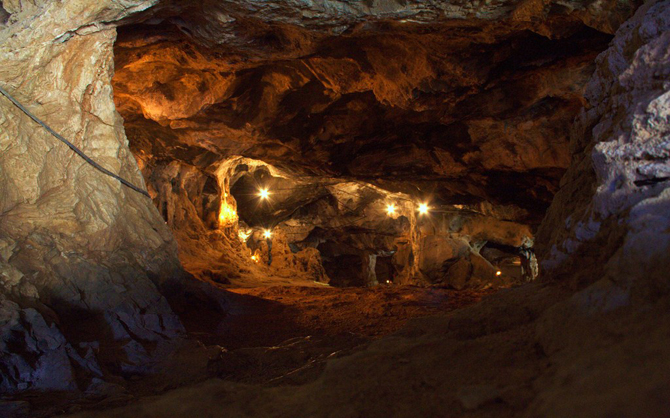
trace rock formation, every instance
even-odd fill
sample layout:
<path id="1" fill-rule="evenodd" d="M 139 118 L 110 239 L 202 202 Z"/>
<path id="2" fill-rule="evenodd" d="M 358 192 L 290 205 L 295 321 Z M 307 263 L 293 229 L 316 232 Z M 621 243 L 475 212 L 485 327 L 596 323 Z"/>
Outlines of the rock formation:
<path id="1" fill-rule="evenodd" d="M 200 174 L 205 184 L 219 184 L 219 194 L 231 186 L 231 198 L 239 199 L 233 187 L 253 193 L 246 179 L 230 179 L 228 186 L 220 184 L 219 166 L 241 155 L 285 173 L 283 188 L 331 184 L 327 187 L 293 191 L 274 213 L 256 203 L 240 205 L 240 217 L 256 216 L 252 226 L 277 227 L 288 233 L 288 243 L 295 249 L 318 248 L 333 285 L 375 285 L 377 268 L 389 283 L 450 282 L 449 266 L 465 256 L 455 285 L 462 288 L 472 275 L 471 253 L 487 273 L 469 285 L 491 285 L 497 268 L 478 256 L 487 240 L 515 253 L 532 246 L 532 233 L 525 225 L 536 227 L 558 187 L 558 181 L 569 164 L 568 135 L 571 122 L 584 102 L 582 89 L 593 70 L 595 56 L 605 48 L 609 35 L 636 6 L 619 4 L 609 9 L 603 5 L 479 4 L 430 5 L 387 2 L 354 5 L 342 1 L 263 8 L 253 1 L 231 5 L 159 5 L 124 22 L 115 45 L 116 72 L 113 81 L 116 107 L 122 115 L 132 151 L 142 162 L 147 179 L 154 168 L 177 162 Z M 225 239 L 187 239 L 220 233 L 211 222 L 205 235 L 202 228 L 171 224 L 180 244 L 182 260 L 193 273 L 206 267 L 191 268 L 192 253 L 204 265 L 222 262 L 215 275 L 225 282 L 255 268 L 240 264 L 251 256 L 219 244 L 227 241 L 238 247 L 235 230 Z M 382 198 L 398 192 L 405 201 L 429 201 L 436 210 L 456 214 L 442 217 L 439 226 L 419 225 L 406 215 L 402 225 L 387 222 Z M 352 190 L 379 190 L 376 205 L 341 211 L 342 200 L 332 190 L 338 182 Z M 504 228 L 490 228 L 486 239 L 455 231 L 462 220 L 492 227 L 510 220 L 509 230 L 525 231 L 524 239 L 509 244 Z M 438 245 L 429 261 L 422 259 L 423 248 Z M 157 199 L 165 201 L 168 189 L 161 187 Z M 364 212 L 366 225 L 354 218 Z M 466 247 L 470 249 L 452 256 L 447 254 Z"/>
<path id="2" fill-rule="evenodd" d="M 0 326 L 2 362 L 0 369 L 0 389 L 4 392 L 28 389 L 47 390 L 85 389 L 92 379 L 103 378 L 108 374 L 146 373 L 185 330 L 170 305 L 185 296 L 182 289 L 186 276 L 179 263 L 175 240 L 149 199 L 95 170 L 2 97 L 0 101 L 0 178 L 0 252 L 1 307 Z M 5 89 L 101 164 L 143 188 L 144 181 L 128 148 L 121 119 L 114 107 L 111 84 L 115 31 L 112 22 L 151 6 L 151 2 L 50 3 L 4 2 L 3 9 L 12 15 L 0 32 L 0 79 Z"/>
<path id="3" fill-rule="evenodd" d="M 540 18 L 547 27 L 538 28 L 533 16 L 514 18 L 514 24 L 500 24 L 489 20 L 453 20 L 452 12 L 434 21 L 414 21 L 402 7 L 388 16 L 404 21 L 359 23 L 355 16 L 342 16 L 352 27 L 342 32 L 315 28 L 315 22 L 299 21 L 289 26 L 280 20 L 283 9 L 267 23 L 260 22 L 261 16 L 230 16 L 232 23 L 207 36 L 200 33 L 194 10 L 183 11 L 179 18 L 163 18 L 160 24 L 139 24 L 122 27 L 115 51 L 117 64 L 114 85 L 117 107 L 123 116 L 133 152 L 149 154 L 159 158 L 182 159 L 197 166 L 196 157 L 210 163 L 212 155 L 244 155 L 302 175 L 326 176 L 369 182 L 394 191 L 431 196 L 443 203 L 468 204 L 486 201 L 500 205 L 517 205 L 524 220 L 537 225 L 557 188 L 557 183 L 569 163 L 568 134 L 570 123 L 583 103 L 581 90 L 593 70 L 593 60 L 611 38 L 584 25 L 576 15 L 559 8 Z M 228 43 L 222 32 L 238 40 Z M 329 16 L 319 16 L 316 21 L 325 21 Z"/>
<path id="4" fill-rule="evenodd" d="M 562 181 L 562 188 L 555 198 L 539 233 L 545 269 L 575 273 L 575 266 L 583 259 L 596 257 L 595 270 L 579 272 L 573 279 L 582 284 L 603 278 L 605 285 L 645 299 L 667 293 L 667 273 L 662 266 L 668 263 L 668 212 L 664 209 L 667 204 L 669 172 L 668 163 L 668 123 L 669 89 L 667 61 L 668 55 L 668 5 L 662 2 L 648 5 L 638 13 L 638 17 L 625 24 L 609 49 L 598 57 L 597 69 L 586 90 L 589 107 L 582 111 L 576 121 L 572 136 L 572 144 L 575 154 L 573 165 Z"/>

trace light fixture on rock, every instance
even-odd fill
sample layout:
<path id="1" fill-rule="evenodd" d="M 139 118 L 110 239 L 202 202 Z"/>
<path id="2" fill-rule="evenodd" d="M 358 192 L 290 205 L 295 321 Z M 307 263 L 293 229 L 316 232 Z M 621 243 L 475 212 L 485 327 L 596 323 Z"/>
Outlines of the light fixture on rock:
<path id="1" fill-rule="evenodd" d="M 271 238 L 272 234 L 271 230 L 267 229 L 263 231 L 263 237 L 267 239 Z"/>
<path id="2" fill-rule="evenodd" d="M 423 215 L 428 213 L 430 208 L 429 207 L 427 203 L 420 203 L 418 207 L 418 211 L 420 215 Z"/>
<path id="3" fill-rule="evenodd" d="M 266 188 L 260 188 L 258 192 L 258 196 L 263 200 L 267 200 L 269 197 L 270 193 L 268 189 Z"/>
<path id="4" fill-rule="evenodd" d="M 219 222 L 220 226 L 227 226 L 234 223 L 238 221 L 238 216 L 234 207 L 229 203 L 228 203 L 227 199 L 222 199 L 219 214 Z"/>
<path id="5" fill-rule="evenodd" d="M 239 239 L 243 242 L 246 242 L 249 237 L 251 234 L 251 232 L 247 231 L 240 230 L 238 231 L 238 235 Z"/>
<path id="6" fill-rule="evenodd" d="M 497 271 L 496 272 L 496 276 L 499 276 L 503 273 L 499 270 Z"/>
<path id="7" fill-rule="evenodd" d="M 393 216 L 395 214 L 396 210 L 396 206 L 393 204 L 388 204 L 386 208 L 386 211 L 389 216 Z"/>

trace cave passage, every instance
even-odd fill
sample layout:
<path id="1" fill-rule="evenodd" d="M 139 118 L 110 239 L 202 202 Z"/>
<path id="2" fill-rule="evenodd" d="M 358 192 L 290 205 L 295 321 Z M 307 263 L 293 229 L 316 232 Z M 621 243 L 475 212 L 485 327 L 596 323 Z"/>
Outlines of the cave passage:
<path id="1" fill-rule="evenodd" d="M 0 95 L 0 416 L 13 418 L 210 417 L 452 417 L 667 418 L 670 362 L 669 210 L 670 0 L 487 0 L 483 1 L 347 0 L 289 1 L 0 0 L 0 86 L 70 142 L 67 148 Z M 98 170 L 73 153 L 74 149 L 100 163 Z"/>
<path id="2" fill-rule="evenodd" d="M 179 15 L 121 25 L 114 48 L 115 72 L 113 82 L 115 106 L 123 117 L 130 148 L 138 162 L 156 206 L 177 239 L 181 264 L 197 279 L 233 292 L 243 314 L 224 320 L 234 338 L 215 341 L 227 346 L 273 345 L 307 335 L 340 336 L 347 327 L 368 338 L 399 328 L 408 318 L 453 309 L 495 291 L 531 282 L 540 274 L 534 252 L 534 234 L 569 162 L 569 126 L 584 101 L 579 91 L 593 71 L 595 55 L 606 47 L 612 36 L 576 21 L 551 34 L 525 27 L 514 28 L 483 22 L 462 27 L 451 21 L 424 26 L 420 24 L 382 24 L 338 36 L 303 27 L 250 21 L 233 23 L 236 41 L 223 46 L 191 26 L 200 12 L 190 8 Z M 195 320 L 186 322 L 191 331 L 203 332 Z M 558 17 L 551 30 L 565 23 Z M 370 306 L 361 308 L 359 296 Z"/>
<path id="3" fill-rule="evenodd" d="M 593 57 L 605 48 L 612 36 L 576 21 L 549 35 L 526 28 L 512 28 L 481 22 L 482 27 L 454 30 L 454 22 L 430 25 L 380 25 L 368 30 L 333 37 L 301 27 L 234 23 L 237 39 L 247 39 L 247 44 L 216 45 L 187 24 L 197 11 L 188 9 L 187 14 L 120 26 L 115 47 L 114 97 L 133 151 L 163 217 L 177 236 L 182 264 L 196 277 L 235 287 L 321 283 L 336 287 L 391 285 L 438 285 L 457 290 L 508 287 L 534 280 L 539 273 L 533 250 L 535 232 L 569 162 L 569 126 L 584 101 L 579 91 L 593 70 Z"/>
<path id="4" fill-rule="evenodd" d="M 535 281 L 539 273 L 533 249 L 534 233 L 568 163 L 568 125 L 583 101 L 576 91 L 592 70 L 594 55 L 605 47 L 611 37 L 580 24 L 553 40 L 533 32 L 486 25 L 479 30 L 490 31 L 488 40 L 453 30 L 449 24 L 423 29 L 419 26 L 403 25 L 332 37 L 278 25 L 262 26 L 261 35 L 245 24 L 236 29 L 253 38 L 252 52 L 236 45 L 213 45 L 185 28 L 183 20 L 167 18 L 119 27 L 115 48 L 114 98 L 133 152 L 157 208 L 177 239 L 181 263 L 195 278 L 230 291 L 231 314 L 214 330 L 203 325 L 197 314 L 184 320 L 187 330 L 202 340 L 234 349 L 281 345 L 294 338 L 313 351 L 314 367 L 318 370 L 327 351 L 345 350 L 400 329 L 408 319 L 462 308 L 496 291 Z M 277 378 L 278 370 L 252 372 L 233 367 L 226 370 L 228 378 L 252 381 Z M 443 54 L 445 48 L 459 53 Z"/>

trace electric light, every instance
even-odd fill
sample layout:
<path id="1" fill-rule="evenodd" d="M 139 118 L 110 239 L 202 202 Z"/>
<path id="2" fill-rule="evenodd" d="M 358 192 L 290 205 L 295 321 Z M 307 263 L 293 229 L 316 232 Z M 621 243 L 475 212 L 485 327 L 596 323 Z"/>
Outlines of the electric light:
<path id="1" fill-rule="evenodd" d="M 239 239 L 243 242 L 246 242 L 249 237 L 251 234 L 251 232 L 245 231 L 240 230 L 239 232 L 238 230 L 238 235 Z"/>
<path id="2" fill-rule="evenodd" d="M 500 276 L 502 273 L 499 269 L 496 273 L 496 276 Z"/>
<path id="3" fill-rule="evenodd" d="M 386 208 L 387 214 L 390 216 L 394 215 L 396 210 L 396 208 L 394 204 L 388 204 Z"/>
<path id="4" fill-rule="evenodd" d="M 271 237 L 272 236 L 272 232 L 268 229 L 266 229 L 263 234 L 263 237 L 267 239 Z"/>
<path id="5" fill-rule="evenodd" d="M 252 255 L 251 258 L 254 262 L 257 262 L 258 260 L 258 256 L 256 255 Z"/>
<path id="6" fill-rule="evenodd" d="M 238 217 L 235 208 L 231 205 L 225 200 L 222 200 L 219 215 L 219 224 L 222 226 L 226 225 L 231 224 L 237 221 Z"/>
<path id="7" fill-rule="evenodd" d="M 425 203 L 421 203 L 418 208 L 419 215 L 420 214 L 427 214 L 429 210 L 429 208 L 427 204 Z"/>
<path id="8" fill-rule="evenodd" d="M 259 189 L 258 196 L 262 199 L 264 200 L 269 198 L 269 194 L 270 194 L 269 190 L 266 188 L 261 188 L 263 189 Z"/>

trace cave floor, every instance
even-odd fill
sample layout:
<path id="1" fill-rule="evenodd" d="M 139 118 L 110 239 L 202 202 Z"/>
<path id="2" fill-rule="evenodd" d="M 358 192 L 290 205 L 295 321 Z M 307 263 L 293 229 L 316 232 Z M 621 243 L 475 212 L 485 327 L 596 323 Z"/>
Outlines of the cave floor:
<path id="1" fill-rule="evenodd" d="M 303 383 L 316 378 L 323 368 L 327 359 L 345 355 L 364 347 L 367 343 L 401 329 L 410 319 L 452 311 L 476 303 L 495 290 L 454 290 L 436 287 L 398 286 L 380 286 L 373 288 L 349 288 L 282 286 L 248 288 L 229 288 L 230 311 L 215 332 L 200 330 L 201 322 L 186 325 L 192 336 L 207 346 L 219 346 L 226 349 L 219 358 L 210 364 L 209 371 L 222 378 L 238 382 L 260 384 L 292 384 Z"/>
<path id="2" fill-rule="evenodd" d="M 571 417 L 667 417 L 667 377 L 670 372 L 670 300 L 666 299 L 653 308 L 636 311 L 629 307 L 603 312 L 584 311 L 579 305 L 602 290 L 602 283 L 577 292 L 551 283 L 537 282 L 495 292 L 456 291 L 438 288 L 394 287 L 334 289 L 324 288 L 277 287 L 229 290 L 229 311 L 220 328 L 211 333 L 185 320 L 190 337 L 183 348 L 166 359 L 164 372 L 148 377 L 127 377 L 97 393 L 75 399 L 73 394 L 23 395 L 24 416 L 37 418 L 72 413 L 73 418 L 297 417 L 417 417 L 502 418 L 524 416 Z"/>
<path id="3" fill-rule="evenodd" d="M 375 288 L 343 288 L 303 286 L 274 286 L 249 288 L 227 288 L 229 304 L 227 316 L 222 320 L 210 317 L 206 309 L 197 314 L 197 309 L 182 317 L 189 336 L 184 347 L 168 359 L 158 375 L 146 377 L 135 376 L 117 379 L 100 393 L 79 395 L 68 393 L 27 393 L 18 398 L 5 398 L 2 402 L 26 414 L 16 416 L 46 417 L 88 410 L 102 410 L 131 404 L 176 388 L 190 385 L 211 378 L 240 383 L 273 386 L 302 384 L 315 380 L 322 372 L 328 359 L 345 356 L 365 348 L 374 340 L 398 331 L 411 319 L 452 311 L 474 304 L 495 290 L 454 290 L 437 287 L 397 286 L 379 286 Z"/>
<path id="4" fill-rule="evenodd" d="M 398 286 L 379 286 L 374 288 L 290 287 L 275 287 L 244 288 L 228 289 L 233 294 L 232 309 L 223 325 L 226 329 L 223 345 L 229 348 L 237 348 L 255 346 L 272 346 L 292 338 L 311 336 L 332 338 L 343 335 L 352 335 L 365 339 L 378 337 L 392 333 L 402 327 L 409 319 L 453 310 L 478 302 L 484 296 L 491 294 L 494 290 L 465 290 L 459 291 L 436 287 Z"/>

